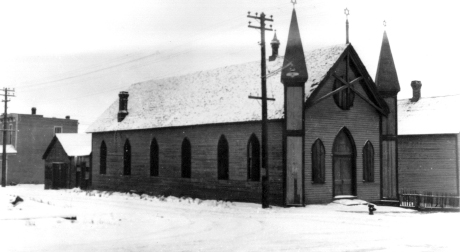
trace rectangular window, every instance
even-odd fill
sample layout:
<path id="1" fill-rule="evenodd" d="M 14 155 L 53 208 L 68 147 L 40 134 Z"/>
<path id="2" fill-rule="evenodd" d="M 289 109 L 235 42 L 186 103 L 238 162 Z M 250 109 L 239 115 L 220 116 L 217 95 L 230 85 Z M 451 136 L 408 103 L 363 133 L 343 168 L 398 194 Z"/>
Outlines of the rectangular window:
<path id="1" fill-rule="evenodd" d="M 54 132 L 55 134 L 60 133 L 62 133 L 62 126 L 55 126 L 54 128 Z"/>

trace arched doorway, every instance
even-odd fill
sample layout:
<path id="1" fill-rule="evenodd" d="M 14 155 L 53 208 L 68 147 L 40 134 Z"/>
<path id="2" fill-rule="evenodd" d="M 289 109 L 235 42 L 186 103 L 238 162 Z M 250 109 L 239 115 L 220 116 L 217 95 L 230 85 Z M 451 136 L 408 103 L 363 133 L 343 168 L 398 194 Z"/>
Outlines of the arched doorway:
<path id="1" fill-rule="evenodd" d="M 349 131 L 345 128 L 343 128 L 336 137 L 334 141 L 333 150 L 334 190 L 334 196 L 345 195 L 356 195 L 356 168 L 355 164 L 356 156 L 355 145 L 352 137 Z"/>

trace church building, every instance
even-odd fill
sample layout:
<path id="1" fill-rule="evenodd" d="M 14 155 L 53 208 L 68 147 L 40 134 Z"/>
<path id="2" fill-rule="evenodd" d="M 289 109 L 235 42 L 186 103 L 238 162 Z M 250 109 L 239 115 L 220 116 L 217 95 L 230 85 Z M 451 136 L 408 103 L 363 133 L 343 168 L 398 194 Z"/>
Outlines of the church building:
<path id="1" fill-rule="evenodd" d="M 284 57 L 278 54 L 279 41 L 275 37 L 271 43 L 273 54 L 267 63 L 267 94 L 269 98 L 267 109 L 269 192 L 270 204 L 284 206 L 302 206 L 309 204 L 330 202 L 337 198 L 356 198 L 373 201 L 397 199 L 397 96 L 399 84 L 386 32 L 383 39 L 376 80 L 373 81 L 353 46 L 349 43 L 308 51 L 304 50 L 295 10 L 293 10 Z M 261 96 L 260 62 L 257 61 L 168 78 L 133 84 L 127 91 L 120 92 L 119 97 L 88 129 L 92 136 L 92 188 L 99 190 L 135 191 L 161 195 L 187 196 L 208 199 L 261 202 L 262 194 L 262 178 L 267 172 L 261 158 L 261 102 L 247 96 Z M 308 34 L 304 34 L 303 39 L 308 39 Z"/>

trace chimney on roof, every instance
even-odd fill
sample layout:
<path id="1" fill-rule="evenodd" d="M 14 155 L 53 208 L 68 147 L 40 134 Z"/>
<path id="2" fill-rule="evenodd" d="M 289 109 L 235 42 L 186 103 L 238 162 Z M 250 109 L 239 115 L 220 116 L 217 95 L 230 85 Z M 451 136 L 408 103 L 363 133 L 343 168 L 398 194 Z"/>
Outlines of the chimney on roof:
<path id="1" fill-rule="evenodd" d="M 421 97 L 421 89 L 422 85 L 421 81 L 417 81 L 415 80 L 411 82 L 411 86 L 413 90 L 413 96 L 410 100 L 412 101 L 410 102 L 417 102 Z"/>
<path id="2" fill-rule="evenodd" d="M 67 115 L 65 118 L 66 119 L 70 119 L 70 116 Z"/>
<path id="3" fill-rule="evenodd" d="M 129 95 L 128 92 L 124 91 L 121 91 L 119 94 L 119 107 L 118 118 L 118 122 L 120 122 L 124 120 L 124 119 L 128 114 L 128 99 Z"/>
<path id="4" fill-rule="evenodd" d="M 32 115 L 36 115 L 36 107 L 32 107 L 31 112 Z"/>
<path id="5" fill-rule="evenodd" d="M 280 43 L 278 39 L 277 38 L 276 33 L 276 29 L 275 32 L 273 40 L 271 42 L 272 51 L 272 55 L 269 57 L 269 61 L 274 61 L 278 55 L 278 50 Z"/>

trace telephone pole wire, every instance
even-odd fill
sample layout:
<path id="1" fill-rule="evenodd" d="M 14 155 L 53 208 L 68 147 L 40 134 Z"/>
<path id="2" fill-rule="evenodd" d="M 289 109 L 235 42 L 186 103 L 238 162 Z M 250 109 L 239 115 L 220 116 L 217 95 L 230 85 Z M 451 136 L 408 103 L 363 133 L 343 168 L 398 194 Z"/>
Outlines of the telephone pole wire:
<path id="1" fill-rule="evenodd" d="M 262 11 L 259 17 L 257 12 L 255 16 L 251 16 L 249 11 L 247 17 L 255 19 L 260 21 L 260 27 L 252 26 L 250 20 L 248 27 L 262 30 L 261 31 L 261 68 L 262 102 L 262 170 L 265 171 L 265 175 L 262 178 L 262 208 L 269 208 L 269 183 L 268 153 L 268 149 L 267 124 L 267 101 L 266 78 L 266 59 L 265 52 L 266 54 L 265 43 L 265 31 L 272 31 L 272 28 L 265 28 L 265 22 L 268 21 L 273 22 L 272 15 L 268 19 Z"/>
<path id="2" fill-rule="evenodd" d="M 7 103 L 11 100 L 8 100 L 8 97 L 14 97 L 14 94 L 10 94 L 9 92 L 13 92 L 16 90 L 7 88 L 3 88 L 4 94 L 4 101 L 3 99 L 4 104 L 4 108 L 3 127 L 3 143 L 2 164 L 2 176 L 1 183 L 2 187 L 6 187 L 6 161 L 7 157 L 6 150 L 6 142 L 7 122 Z"/>

